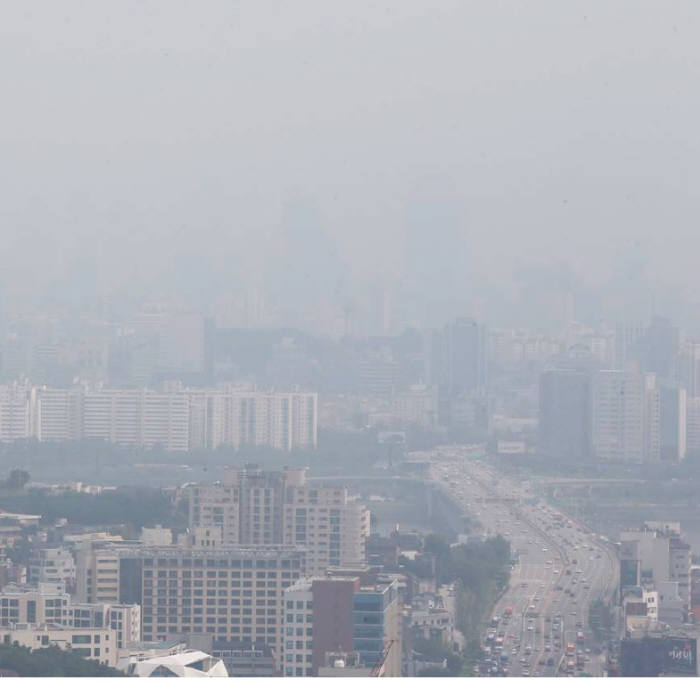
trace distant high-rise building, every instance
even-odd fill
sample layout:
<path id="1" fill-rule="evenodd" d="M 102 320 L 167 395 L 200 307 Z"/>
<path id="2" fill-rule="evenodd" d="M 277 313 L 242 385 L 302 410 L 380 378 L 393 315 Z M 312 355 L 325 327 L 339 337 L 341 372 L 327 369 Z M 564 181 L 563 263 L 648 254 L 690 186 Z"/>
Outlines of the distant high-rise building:
<path id="1" fill-rule="evenodd" d="M 8 442 L 30 438 L 32 434 L 32 417 L 35 401 L 35 392 L 27 382 L 16 382 L 0 386 L 0 442 Z"/>
<path id="2" fill-rule="evenodd" d="M 625 370 L 631 361 L 638 360 L 641 350 L 640 345 L 645 333 L 645 326 L 640 323 L 632 323 L 620 322 L 616 325 L 614 347 L 615 345 L 615 368 L 619 370 Z"/>
<path id="3" fill-rule="evenodd" d="M 187 395 L 183 392 L 157 392 L 144 389 L 103 389 L 96 391 L 87 391 L 83 397 L 82 437 L 87 439 L 91 438 L 149 448 L 159 445 L 168 451 L 186 451 L 189 446 L 189 411 Z"/>
<path id="4" fill-rule="evenodd" d="M 656 374 L 660 379 L 667 380 L 674 379 L 677 372 L 677 360 L 679 345 L 679 333 L 677 328 L 666 318 L 655 316 L 648 327 L 641 342 L 642 346 L 641 359 L 643 370 Z"/>
<path id="5" fill-rule="evenodd" d="M 688 397 L 686 408 L 686 448 L 687 454 L 695 456 L 700 455 L 700 396 L 696 397 Z"/>
<path id="6" fill-rule="evenodd" d="M 364 394 L 386 399 L 391 397 L 397 385 L 399 370 L 398 364 L 393 358 L 391 353 L 388 349 L 383 352 L 377 353 L 359 362 L 359 373 L 360 391 Z"/>
<path id="7" fill-rule="evenodd" d="M 647 386 L 644 375 L 638 372 L 613 370 L 602 370 L 594 373 L 592 381 L 591 444 L 593 455 L 602 459 L 624 461 L 643 461 L 647 455 L 646 421 L 647 417 Z"/>
<path id="8" fill-rule="evenodd" d="M 555 369 L 544 372 L 540 377 L 539 392 L 539 422 L 538 449 L 543 456 L 575 462 L 586 461 L 591 455 L 590 431 L 591 427 L 591 376 L 589 372 L 575 369 Z"/>
<path id="9" fill-rule="evenodd" d="M 177 312 L 155 307 L 139 314 L 133 324 L 136 336 L 146 341 L 150 340 L 156 345 L 155 370 L 163 375 L 199 375 L 204 371 L 205 339 L 205 323 L 202 314 L 197 312 Z"/>
<path id="10" fill-rule="evenodd" d="M 685 458 L 687 449 L 687 402 L 685 389 L 674 384 L 662 383 L 659 389 L 660 441 L 660 456 L 663 461 L 678 462 Z"/>
<path id="11" fill-rule="evenodd" d="M 486 354 L 486 339 L 484 327 L 480 325 L 473 318 L 458 318 L 445 328 L 447 363 L 446 367 L 447 373 L 446 381 L 449 388 L 450 395 L 456 395 L 465 391 L 471 391 L 485 387 L 487 375 Z"/>
<path id="12" fill-rule="evenodd" d="M 246 445 L 270 447 L 283 450 L 302 449 L 315 449 L 317 445 L 318 413 L 318 397 L 316 393 L 303 391 L 268 391 L 244 390 L 233 386 L 226 390 L 192 390 L 186 392 L 189 400 L 189 419 L 190 449 L 206 448 L 214 449 L 220 445 L 230 445 L 236 448 Z"/>
<path id="13" fill-rule="evenodd" d="M 35 388 L 26 382 L 0 385 L 0 441 L 8 442 L 33 437 L 41 441 L 57 441 L 95 439 L 143 448 L 161 447 L 170 451 L 184 451 L 190 449 L 214 449 L 224 444 L 238 448 L 245 445 L 269 447 L 284 450 L 313 449 L 317 446 L 318 402 L 316 393 L 296 391 L 268 391 L 244 390 L 234 386 L 227 389 L 183 389 L 179 382 L 171 382 L 163 390 L 112 388 L 88 388 L 81 386 L 63 389 L 41 387 Z"/>
<path id="14" fill-rule="evenodd" d="M 679 360 L 679 380 L 681 384 L 686 390 L 688 398 L 691 398 L 700 396 L 700 340 L 690 339 L 685 341 L 681 348 Z"/>

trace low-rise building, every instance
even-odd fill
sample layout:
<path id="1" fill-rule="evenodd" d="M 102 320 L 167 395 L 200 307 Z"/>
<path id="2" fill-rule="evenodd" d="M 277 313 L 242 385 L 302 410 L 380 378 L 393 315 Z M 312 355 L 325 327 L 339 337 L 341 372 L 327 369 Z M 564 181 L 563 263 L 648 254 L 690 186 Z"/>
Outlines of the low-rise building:
<path id="1" fill-rule="evenodd" d="M 333 652 L 357 652 L 359 665 L 364 668 L 380 670 L 385 676 L 397 676 L 401 674 L 401 644 L 400 607 L 397 581 L 364 573 L 360 576 L 349 571 L 340 574 L 299 580 L 284 592 L 284 643 L 283 672 L 285 676 L 302 677 L 320 674 L 319 669 L 326 665 L 326 654 Z"/>
<path id="2" fill-rule="evenodd" d="M 200 651 L 187 650 L 182 652 L 166 656 L 145 659 L 131 665 L 126 671 L 128 675 L 138 677 L 228 677 L 228 673 L 222 660 Z"/>
<path id="3" fill-rule="evenodd" d="M 56 624 L 21 623 L 14 625 L 0 627 L 0 641 L 4 644 L 15 644 L 27 647 L 34 650 L 42 648 L 55 647 L 65 651 L 69 650 L 83 657 L 111 667 L 116 665 L 118 658 L 115 634 L 109 628 L 71 628 Z"/>

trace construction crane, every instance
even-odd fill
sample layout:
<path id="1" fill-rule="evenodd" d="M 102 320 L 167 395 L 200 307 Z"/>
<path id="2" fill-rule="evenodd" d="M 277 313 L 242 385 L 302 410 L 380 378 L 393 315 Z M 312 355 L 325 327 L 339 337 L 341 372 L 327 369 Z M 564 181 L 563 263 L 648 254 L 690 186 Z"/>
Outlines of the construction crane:
<path id="1" fill-rule="evenodd" d="M 380 677 L 382 672 L 382 668 L 388 656 L 390 650 L 392 646 L 396 640 L 392 639 L 387 642 L 378 660 L 375 664 L 370 673 L 369 677 Z"/>

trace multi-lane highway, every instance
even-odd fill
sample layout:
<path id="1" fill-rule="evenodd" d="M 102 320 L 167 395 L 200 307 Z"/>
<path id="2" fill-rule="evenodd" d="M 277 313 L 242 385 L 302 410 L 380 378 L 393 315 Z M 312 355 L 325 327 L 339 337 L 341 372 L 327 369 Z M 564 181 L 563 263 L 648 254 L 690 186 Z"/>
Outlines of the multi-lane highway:
<path id="1" fill-rule="evenodd" d="M 465 459 L 464 454 L 457 450 L 453 453 L 442 451 L 435 456 L 431 468 L 431 476 L 457 500 L 467 516 L 478 521 L 484 534 L 499 534 L 510 541 L 512 554 L 517 560 L 513 567 L 509 586 L 494 609 L 492 626 L 484 635 L 484 655 L 478 669 L 479 674 L 519 676 L 588 674 L 599 676 L 605 675 L 605 652 L 595 643 L 588 627 L 589 604 L 597 598 L 610 598 L 617 583 L 617 565 L 613 547 L 574 520 L 535 498 L 531 484 L 511 480 L 482 461 Z"/>

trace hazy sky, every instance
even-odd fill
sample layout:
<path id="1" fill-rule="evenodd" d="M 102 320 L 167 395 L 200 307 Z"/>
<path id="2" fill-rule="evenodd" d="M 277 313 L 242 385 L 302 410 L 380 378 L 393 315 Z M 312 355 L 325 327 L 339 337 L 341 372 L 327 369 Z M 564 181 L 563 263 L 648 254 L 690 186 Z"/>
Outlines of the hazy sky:
<path id="1" fill-rule="evenodd" d="M 0 179 L 1 281 L 7 294 L 95 285 L 103 294 L 127 290 L 166 295 L 182 291 L 204 298 L 250 281 L 265 282 L 271 254 L 283 244 L 286 206 L 300 198 L 312 204 L 334 254 L 346 264 L 345 281 L 394 280 L 407 275 L 406 237 L 416 205 L 437 207 L 434 229 L 456 230 L 462 245 L 455 261 L 476 293 L 511 289 L 512 274 L 532 265 L 565 263 L 589 287 L 626 279 L 639 266 L 657 287 L 699 302 L 700 106 L 700 4 L 696 0 L 500 1 L 346 1 L 6 0 L 0 1 Z"/>

